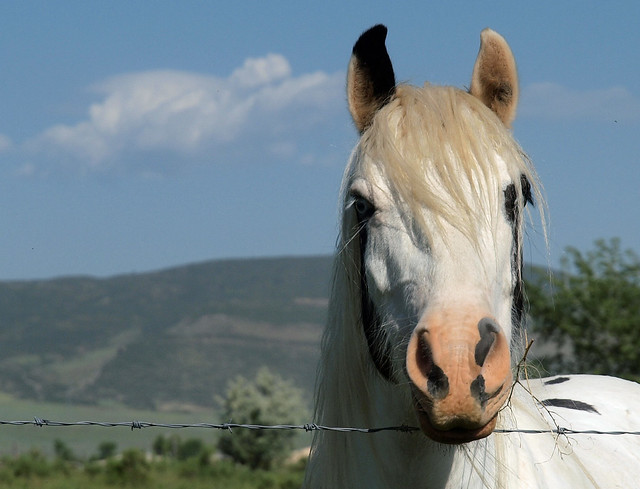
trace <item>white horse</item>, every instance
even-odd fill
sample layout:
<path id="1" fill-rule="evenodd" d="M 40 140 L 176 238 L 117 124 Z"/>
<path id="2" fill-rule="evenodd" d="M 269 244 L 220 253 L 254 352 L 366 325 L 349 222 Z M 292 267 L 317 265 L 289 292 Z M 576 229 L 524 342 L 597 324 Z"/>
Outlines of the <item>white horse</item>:
<path id="1" fill-rule="evenodd" d="M 304 485 L 308 489 L 369 488 L 629 488 L 640 487 L 640 436 L 568 432 L 564 430 L 640 431 L 640 385 L 604 376 L 567 376 L 526 381 L 514 379 L 515 364 L 522 355 L 520 328 L 523 319 L 522 256 L 523 211 L 526 204 L 541 197 L 534 169 L 508 129 L 515 115 L 518 93 L 516 67 L 510 48 L 501 36 L 488 29 L 483 32 L 469 92 L 450 87 L 397 85 L 385 45 L 386 27 L 378 25 L 363 34 L 353 48 L 347 84 L 350 112 L 361 135 L 343 179 L 343 214 L 328 324 L 323 341 L 316 400 L 316 418 L 321 425 L 360 427 L 420 425 L 421 433 L 386 432 L 373 434 L 319 432 L 315 435 Z"/>

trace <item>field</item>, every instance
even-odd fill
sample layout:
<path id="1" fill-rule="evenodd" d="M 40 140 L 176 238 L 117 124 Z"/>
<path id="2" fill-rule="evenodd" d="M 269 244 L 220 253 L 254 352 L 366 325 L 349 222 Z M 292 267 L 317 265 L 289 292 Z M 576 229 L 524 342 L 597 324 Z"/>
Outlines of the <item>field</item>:
<path id="1" fill-rule="evenodd" d="M 0 456 L 13 455 L 30 450 L 35 449 L 48 456 L 53 454 L 53 441 L 57 439 L 62 441 L 80 456 L 89 457 L 94 453 L 101 442 L 107 441 L 116 443 L 119 451 L 131 448 L 149 449 L 154 439 L 161 434 L 168 435 L 179 433 L 182 438 L 199 438 L 209 444 L 215 443 L 217 435 L 216 430 L 206 429 L 174 429 L 149 428 L 132 430 L 126 427 L 91 427 L 81 426 L 63 427 L 11 426 L 0 426 Z M 57 421 L 144 421 L 162 423 L 176 423 L 219 422 L 213 412 L 159 412 L 133 409 L 118 405 L 88 406 L 30 401 L 17 399 L 5 394 L 0 394 L 0 420 L 33 420 L 34 416 Z"/>
<path id="2" fill-rule="evenodd" d="M 216 488 L 235 489 L 253 488 L 276 489 L 292 489 L 300 486 L 304 469 L 304 460 L 296 464 L 269 471 L 252 470 L 221 459 L 214 449 L 219 434 L 217 430 L 202 428 L 166 429 L 153 427 L 133 430 L 127 427 L 106 427 L 84 426 L 61 427 L 24 425 L 20 426 L 1 425 L 0 430 L 0 486 L 7 489 L 27 488 L 56 489 L 123 487 L 182 489 Z M 116 405 L 84 406 L 37 402 L 16 399 L 6 394 L 0 394 L 0 406 L 1 420 L 32 420 L 34 416 L 55 421 L 143 421 L 163 423 L 175 423 L 220 422 L 212 412 L 158 412 L 133 409 Z M 178 444 L 178 450 L 171 456 L 152 455 L 154 443 L 161 436 Z M 300 432 L 296 445 L 302 446 L 310 444 L 311 435 Z M 109 457 L 104 457 L 104 448 L 110 444 L 112 452 Z"/>

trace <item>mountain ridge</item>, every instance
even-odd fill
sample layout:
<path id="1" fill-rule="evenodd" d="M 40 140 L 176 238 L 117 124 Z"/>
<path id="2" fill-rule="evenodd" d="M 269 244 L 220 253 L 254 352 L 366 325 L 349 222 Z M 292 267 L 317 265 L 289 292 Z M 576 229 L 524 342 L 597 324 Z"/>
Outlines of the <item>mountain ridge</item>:
<path id="1" fill-rule="evenodd" d="M 113 399 L 134 407 L 155 408 L 168 403 L 211 405 L 216 395 L 221 395 L 228 380 L 237 374 L 249 376 L 264 363 L 308 390 L 312 384 L 318 355 L 317 348 L 325 318 L 332 257 L 327 256 L 213 260 L 144 273 L 125 274 L 104 278 L 82 276 L 30 281 L 0 281 L 0 389 L 23 398 L 56 401 L 95 403 L 103 399 Z M 294 340 L 287 342 L 283 330 Z"/>

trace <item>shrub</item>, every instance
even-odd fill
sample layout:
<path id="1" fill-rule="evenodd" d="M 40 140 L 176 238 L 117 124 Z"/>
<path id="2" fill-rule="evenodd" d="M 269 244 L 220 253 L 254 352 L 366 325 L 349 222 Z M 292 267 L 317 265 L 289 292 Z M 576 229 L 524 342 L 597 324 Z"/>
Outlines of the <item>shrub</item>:
<path id="1" fill-rule="evenodd" d="M 120 485 L 124 484 L 139 485 L 147 481 L 149 477 L 149 464 L 145 459 L 144 453 L 136 449 L 130 449 L 123 452 L 121 458 L 117 459 L 111 459 L 107 465 L 106 470 L 107 482 Z"/>
<path id="2" fill-rule="evenodd" d="M 94 457 L 99 460 L 103 460 L 108 459 L 112 457 L 116 454 L 117 446 L 116 442 L 108 441 L 102 441 L 98 446 L 98 450 L 97 455 Z"/>
<path id="3" fill-rule="evenodd" d="M 229 383 L 225 399 L 221 401 L 224 417 L 238 424 L 272 425 L 279 424 L 299 424 L 307 417 L 307 411 L 302 392 L 292 384 L 263 367 L 258 372 L 254 380 L 249 381 L 242 377 L 238 377 Z M 260 430 L 238 429 L 220 436 L 218 447 L 221 452 L 239 463 L 247 465 L 253 469 L 270 469 L 276 463 L 282 460 L 291 451 L 294 432 L 281 430 Z"/>
<path id="4" fill-rule="evenodd" d="M 191 458 L 195 458 L 199 457 L 204 454 L 208 457 L 209 453 L 202 440 L 193 438 L 185 441 L 181 443 L 179 443 L 177 451 L 177 460 L 185 460 Z"/>
<path id="5" fill-rule="evenodd" d="M 534 332 L 559 345 L 558 352 L 544 359 L 544 366 L 553 373 L 567 372 L 605 374 L 640 381 L 640 335 L 638 325 L 640 321 L 640 258 L 631 250 L 623 250 L 619 239 L 596 240 L 594 249 L 582 252 L 575 248 L 566 248 L 562 261 L 562 271 L 552 278 L 551 287 L 542 280 L 537 283 L 527 284 Z"/>
<path id="6" fill-rule="evenodd" d="M 45 477 L 51 473 L 51 465 L 39 450 L 34 449 L 15 458 L 5 458 L 3 462 L 9 467 L 11 472 L 14 477 L 23 478 L 29 478 L 34 476 Z"/>
<path id="7" fill-rule="evenodd" d="M 66 443 L 59 439 L 54 439 L 54 452 L 55 456 L 58 460 L 67 462 L 68 461 L 72 461 L 76 459 L 74 454 L 70 447 Z"/>

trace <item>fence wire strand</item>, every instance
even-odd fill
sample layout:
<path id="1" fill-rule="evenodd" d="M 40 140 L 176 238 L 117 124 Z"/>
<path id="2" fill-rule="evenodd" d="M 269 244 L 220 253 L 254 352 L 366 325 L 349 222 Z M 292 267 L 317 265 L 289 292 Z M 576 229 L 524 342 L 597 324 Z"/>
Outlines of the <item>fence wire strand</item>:
<path id="1" fill-rule="evenodd" d="M 147 428 L 162 428 L 173 429 L 196 428 L 214 429 L 231 432 L 235 429 L 262 430 L 301 430 L 306 432 L 321 431 L 348 433 L 374 433 L 389 431 L 412 433 L 420 430 L 419 428 L 407 425 L 372 428 L 338 427 L 325 426 L 312 423 L 297 425 L 284 424 L 280 425 L 266 425 L 230 423 L 162 423 L 139 421 L 110 422 L 106 421 L 56 421 L 35 417 L 31 420 L 20 420 L 10 421 L 0 420 L 0 425 L 48 427 L 89 426 L 108 427 L 127 427 L 132 430 Z M 543 434 L 566 435 L 609 435 L 616 436 L 625 435 L 640 436 L 640 431 L 613 431 L 591 430 L 576 430 L 560 427 L 545 430 L 527 429 L 496 429 L 492 432 L 499 434 Z"/>

